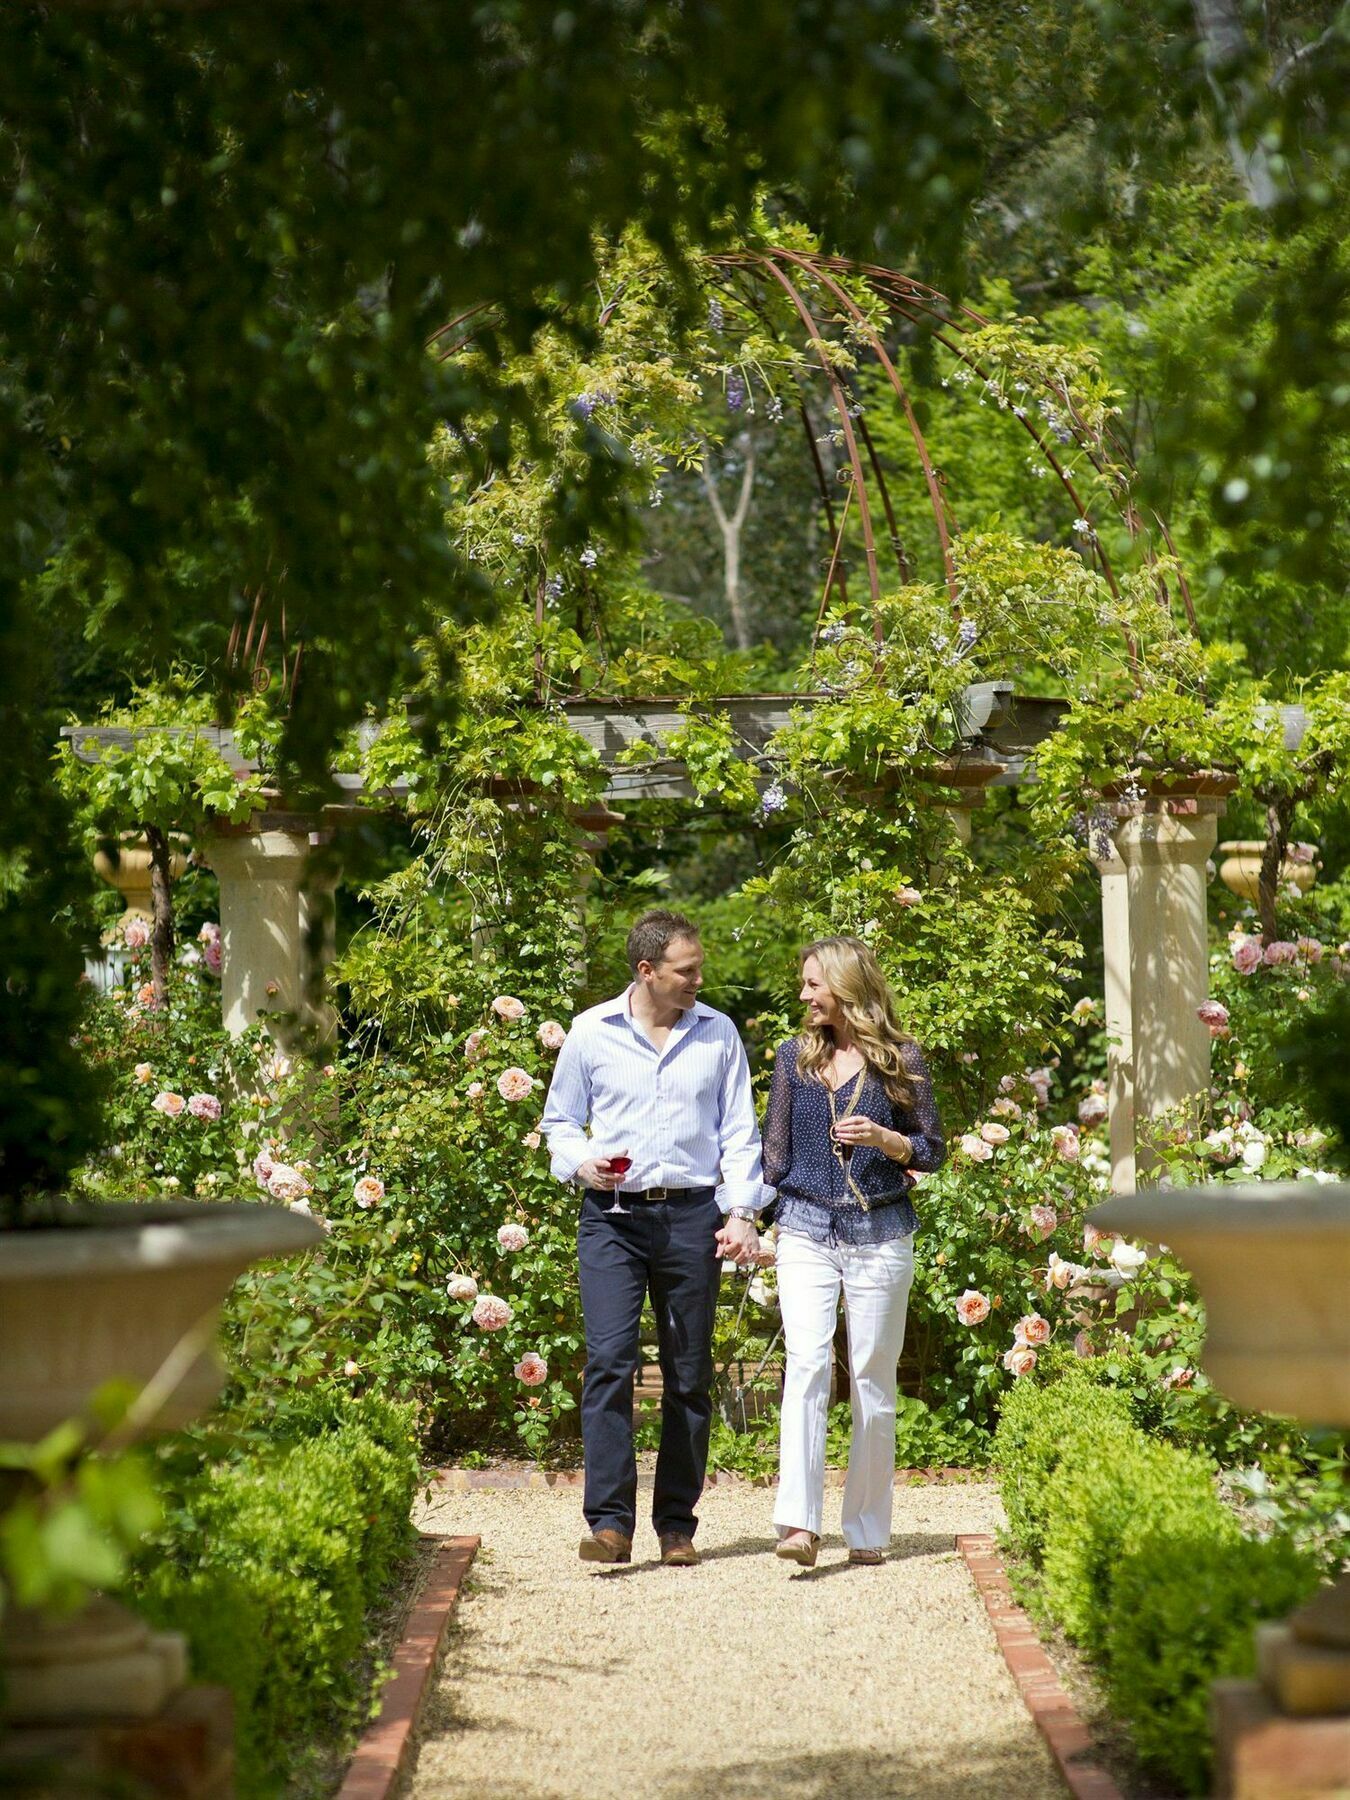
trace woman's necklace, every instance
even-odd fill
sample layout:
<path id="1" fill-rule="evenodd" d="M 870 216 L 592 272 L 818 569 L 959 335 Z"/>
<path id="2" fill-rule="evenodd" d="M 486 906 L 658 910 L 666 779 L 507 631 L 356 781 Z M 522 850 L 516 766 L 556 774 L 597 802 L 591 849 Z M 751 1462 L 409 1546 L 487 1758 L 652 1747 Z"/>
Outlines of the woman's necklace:
<path id="1" fill-rule="evenodd" d="M 865 1074 L 864 1067 L 860 1066 L 857 1072 L 853 1095 L 841 1116 L 837 1111 L 834 1085 L 827 1085 L 827 1098 L 831 1121 L 831 1149 L 842 1170 L 846 1191 L 850 1192 L 860 1205 L 863 1211 L 870 1211 L 870 1201 L 858 1187 L 851 1174 L 851 1162 L 854 1146 L 838 1140 L 835 1133 L 838 1124 L 853 1115 L 859 1103 L 864 1085 Z"/>

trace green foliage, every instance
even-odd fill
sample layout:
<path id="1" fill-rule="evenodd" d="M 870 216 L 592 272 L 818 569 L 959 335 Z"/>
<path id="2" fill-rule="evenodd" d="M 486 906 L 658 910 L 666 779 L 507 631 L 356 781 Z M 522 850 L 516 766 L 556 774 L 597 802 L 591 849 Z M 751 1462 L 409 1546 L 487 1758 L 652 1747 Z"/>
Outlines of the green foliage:
<path id="1" fill-rule="evenodd" d="M 369 1399 L 348 1401 L 345 1416 L 323 1402 L 289 1419 L 295 1438 L 274 1435 L 268 1445 L 223 1465 L 210 1461 L 173 1493 L 165 1526 L 142 1548 L 135 1587 L 137 1605 L 158 1623 L 187 1633 L 197 1678 L 223 1681 L 234 1693 L 240 1728 L 240 1791 L 251 1796 L 280 1794 L 293 1784 L 306 1746 L 322 1733 L 346 1735 L 362 1720 L 365 1695 L 355 1666 L 364 1644 L 368 1609 L 387 1586 L 410 1545 L 409 1512 L 418 1476 L 410 1411 Z"/>
<path id="2" fill-rule="evenodd" d="M 1309 1592 L 1318 1578 L 1315 1560 L 1287 1538 L 1245 1538 L 1237 1516 L 1220 1501 L 1208 1462 L 1148 1437 L 1130 1418 L 1126 1396 L 1073 1371 L 1046 1386 L 1024 1385 L 1010 1397 L 994 1444 L 1012 1540 L 1040 1571 L 1038 1591 L 1054 1617 L 1102 1666 L 1114 1713 L 1127 1724 L 1140 1755 L 1188 1793 L 1207 1793 L 1210 1753 L 1207 1687 L 1217 1677 L 1251 1673 L 1253 1658 L 1251 1627 L 1257 1620 L 1280 1615 Z"/>

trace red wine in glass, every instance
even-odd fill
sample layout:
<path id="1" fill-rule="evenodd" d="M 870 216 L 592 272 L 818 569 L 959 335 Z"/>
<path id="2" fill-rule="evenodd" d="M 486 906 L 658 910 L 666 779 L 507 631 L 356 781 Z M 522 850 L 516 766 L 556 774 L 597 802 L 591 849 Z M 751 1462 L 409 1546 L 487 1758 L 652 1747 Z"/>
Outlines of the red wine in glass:
<path id="1" fill-rule="evenodd" d="M 625 1153 L 609 1155 L 607 1160 L 610 1171 L 621 1178 L 631 1169 L 633 1158 Z M 630 1210 L 621 1206 L 618 1188 L 613 1191 L 613 1204 L 607 1211 L 612 1214 L 626 1215 Z"/>

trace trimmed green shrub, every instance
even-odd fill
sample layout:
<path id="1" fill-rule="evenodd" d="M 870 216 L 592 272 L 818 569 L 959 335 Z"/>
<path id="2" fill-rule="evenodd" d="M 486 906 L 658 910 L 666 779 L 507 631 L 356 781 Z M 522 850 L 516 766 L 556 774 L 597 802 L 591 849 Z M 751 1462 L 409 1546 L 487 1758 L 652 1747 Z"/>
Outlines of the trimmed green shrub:
<path id="1" fill-rule="evenodd" d="M 1314 1564 L 1285 1539 L 1257 1540 L 1215 1533 L 1210 1524 L 1162 1528 L 1143 1516 L 1126 1532 L 1113 1585 L 1113 1602 L 1106 1635 L 1108 1697 L 1115 1712 L 1129 1722 L 1140 1757 L 1167 1770 L 1191 1795 L 1209 1793 L 1210 1743 L 1208 1709 L 1209 1683 L 1220 1677 L 1252 1675 L 1254 1667 L 1254 1626 L 1260 1620 L 1280 1617 L 1305 1598 L 1318 1581 Z"/>
<path id="2" fill-rule="evenodd" d="M 1214 1492 L 1212 1471 L 1198 1459 L 1143 1436 L 1136 1427 L 1111 1420 L 1109 1430 L 1094 1422 L 1069 1433 L 1044 1495 L 1043 1581 L 1046 1600 L 1069 1636 L 1091 1654 L 1102 1655 L 1113 1614 L 1113 1587 L 1125 1534 L 1140 1520 L 1149 1520 L 1163 1536 L 1170 1530 L 1192 1528 L 1199 1519 L 1216 1539 L 1236 1540 L 1240 1535 L 1236 1520 L 1223 1509 Z"/>
<path id="3" fill-rule="evenodd" d="M 1130 1411 L 1125 1395 L 1091 1381 L 1087 1376 L 1073 1371 L 1048 1387 L 1020 1382 L 1005 1399 L 994 1442 L 994 1460 L 999 1469 L 1001 1495 L 1014 1543 L 1035 1564 L 1041 1563 L 1051 1495 L 1050 1480 L 1066 1450 L 1081 1437 L 1123 1437 L 1130 1431 Z"/>
<path id="4" fill-rule="evenodd" d="M 241 1794 L 266 1795 L 279 1791 L 291 1773 L 288 1746 L 339 1733 L 358 1719 L 365 1697 L 357 1666 L 364 1645 L 366 1611 L 388 1582 L 411 1542 L 410 1509 L 419 1474 L 412 1446 L 411 1410 L 371 1399 L 352 1403 L 335 1427 L 227 1465 L 207 1466 L 183 1491 L 169 1531 L 155 1546 L 162 1560 L 147 1571 L 140 1590 L 147 1610 L 157 1621 L 187 1634 L 197 1675 L 225 1682 L 234 1693 L 239 1724 Z M 323 1430 L 317 1412 L 304 1420 L 312 1430 Z"/>

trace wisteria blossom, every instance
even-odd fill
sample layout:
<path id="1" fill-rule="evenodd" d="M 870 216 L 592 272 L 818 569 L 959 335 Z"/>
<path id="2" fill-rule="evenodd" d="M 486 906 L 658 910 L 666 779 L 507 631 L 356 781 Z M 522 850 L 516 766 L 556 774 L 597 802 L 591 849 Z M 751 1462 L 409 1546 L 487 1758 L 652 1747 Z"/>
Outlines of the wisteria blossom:
<path id="1" fill-rule="evenodd" d="M 955 1301 L 955 1310 L 961 1323 L 972 1327 L 984 1322 L 989 1316 L 991 1308 L 989 1299 L 982 1293 L 976 1290 L 968 1289 Z"/>
<path id="2" fill-rule="evenodd" d="M 544 1358 L 536 1352 L 531 1351 L 526 1353 L 514 1367 L 513 1373 L 523 1385 L 532 1387 L 542 1385 L 548 1378 L 548 1365 Z"/>
<path id="3" fill-rule="evenodd" d="M 186 1106 L 186 1102 L 183 1096 L 175 1091 L 165 1091 L 159 1092 L 151 1103 L 152 1108 L 169 1118 L 176 1119 L 182 1114 Z"/>
<path id="4" fill-rule="evenodd" d="M 386 1192 L 384 1182 L 378 1177 L 370 1174 L 360 1177 L 354 1184 L 353 1196 L 357 1206 L 363 1209 L 368 1209 L 383 1201 Z"/>
<path id="5" fill-rule="evenodd" d="M 523 1002 L 514 996 L 498 995 L 491 1001 L 491 1009 L 498 1017 L 507 1022 L 516 1022 L 525 1015 L 526 1008 Z"/>
<path id="6" fill-rule="evenodd" d="M 499 1093 L 503 1099 L 509 1102 L 517 1102 L 528 1098 L 536 1084 L 534 1080 L 525 1070 L 518 1067 L 509 1067 L 498 1078 L 496 1084 Z"/>
<path id="7" fill-rule="evenodd" d="M 566 1029 L 560 1022 L 553 1020 L 546 1020 L 540 1026 L 537 1033 L 538 1040 L 544 1048 L 555 1051 L 561 1049 L 567 1037 Z"/>
<path id="8" fill-rule="evenodd" d="M 514 1252 L 524 1249 L 529 1241 L 529 1234 L 523 1226 L 514 1222 L 508 1222 L 499 1227 L 496 1235 L 498 1244 L 503 1251 Z"/>
<path id="9" fill-rule="evenodd" d="M 205 1093 L 196 1093 L 187 1099 L 187 1110 L 192 1116 L 205 1121 L 215 1121 L 220 1119 L 222 1112 L 221 1102 L 216 1096 Z"/>
<path id="10" fill-rule="evenodd" d="M 452 1300 L 460 1302 L 471 1302 L 477 1299 L 479 1291 L 477 1282 L 471 1275 L 457 1274 L 449 1278 L 446 1285 L 447 1296 Z"/>
<path id="11" fill-rule="evenodd" d="M 484 1294 L 479 1297 L 473 1308 L 472 1317 L 474 1324 L 484 1331 L 495 1331 L 504 1328 L 513 1318 L 513 1310 L 507 1302 L 491 1294 Z"/>

